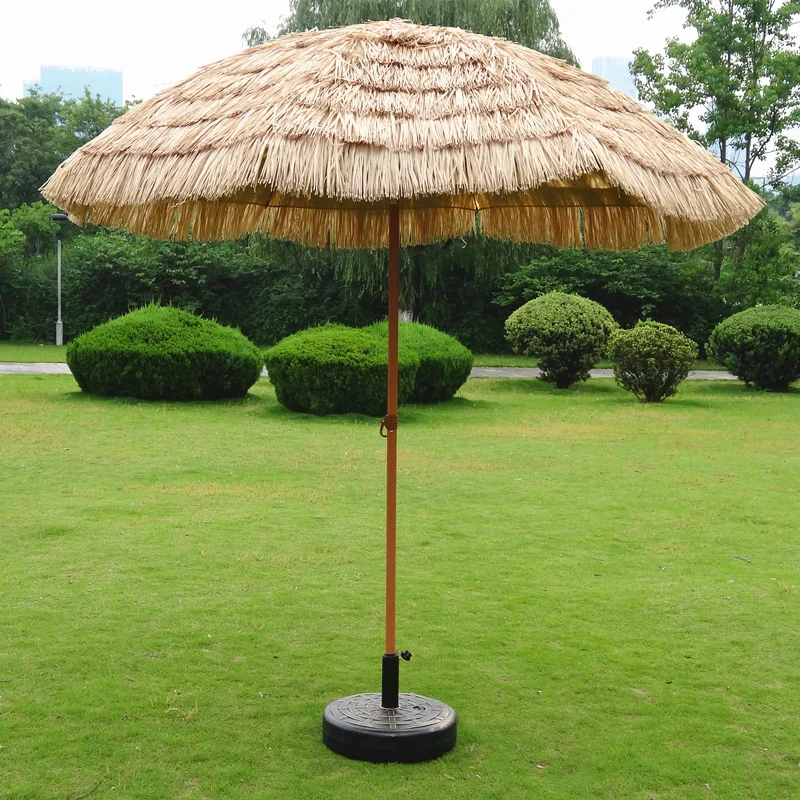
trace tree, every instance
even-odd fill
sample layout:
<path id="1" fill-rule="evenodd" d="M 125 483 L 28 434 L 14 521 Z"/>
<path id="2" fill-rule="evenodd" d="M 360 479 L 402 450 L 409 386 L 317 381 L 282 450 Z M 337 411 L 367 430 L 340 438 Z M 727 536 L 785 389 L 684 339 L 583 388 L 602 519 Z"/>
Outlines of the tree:
<path id="1" fill-rule="evenodd" d="M 272 36 L 263 25 L 254 25 L 247 28 L 242 35 L 242 42 L 248 47 L 260 45 L 272 40 Z"/>
<path id="2" fill-rule="evenodd" d="M 711 265 L 702 253 L 688 254 L 669 252 L 665 247 L 649 248 L 634 252 L 585 251 L 542 247 L 536 257 L 520 270 L 504 277 L 501 290 L 495 294 L 495 303 L 509 312 L 536 297 L 554 291 L 579 294 L 595 301 L 606 307 L 622 327 L 630 328 L 639 320 L 649 319 L 674 326 L 703 346 L 713 328 L 724 316 L 725 305 L 715 296 Z"/>
<path id="3" fill-rule="evenodd" d="M 785 304 L 797 304 L 800 299 L 800 254 L 793 242 L 793 215 L 790 210 L 790 221 L 783 219 L 774 209 L 767 207 L 746 226 L 731 236 L 727 243 L 727 251 L 722 261 L 717 293 L 727 304 L 729 313 L 737 312 L 756 305 Z"/>
<path id="4" fill-rule="evenodd" d="M 12 208 L 42 200 L 38 189 L 66 157 L 99 133 L 128 108 L 86 93 L 84 97 L 77 99 L 65 99 L 61 94 L 46 94 L 34 89 L 29 96 L 16 101 L 8 101 L 0 98 L 0 208 Z"/>
<path id="5" fill-rule="evenodd" d="M 750 181 L 754 164 L 771 156 L 775 156 L 775 165 L 768 178 L 776 185 L 800 163 L 800 145 L 787 135 L 800 124 L 800 57 L 790 30 L 800 12 L 800 3 L 795 0 L 658 0 L 649 14 L 670 7 L 678 7 L 688 12 L 685 26 L 694 32 L 693 42 L 684 43 L 675 38 L 668 40 L 663 54 L 654 54 L 638 49 L 632 66 L 641 100 L 654 104 L 656 111 L 704 146 L 714 148 L 722 162 L 737 170 L 743 181 Z"/>
<path id="6" fill-rule="evenodd" d="M 37 202 L 30 205 L 23 205 L 10 212 L 10 221 L 24 237 L 24 254 L 32 256 L 38 256 L 55 250 L 57 235 L 57 224 L 50 218 L 57 210 L 54 206 L 41 202 Z"/>
<path id="7" fill-rule="evenodd" d="M 800 202 L 800 183 L 796 184 L 786 184 L 781 187 L 777 193 L 771 194 L 767 198 L 770 205 L 783 217 L 787 218 L 790 212 L 791 206 Z"/>
<path id="8" fill-rule="evenodd" d="M 0 265 L 10 256 L 18 254 L 23 252 L 25 247 L 25 236 L 14 224 L 9 211 L 5 209 L 0 209 Z"/>
<path id="9" fill-rule="evenodd" d="M 0 208 L 11 208 L 40 199 L 38 189 L 56 168 L 62 159 L 62 155 L 56 145 L 55 127 L 60 121 L 57 112 L 62 99 L 54 95 L 33 94 L 14 103 L 0 98 Z"/>
<path id="10" fill-rule="evenodd" d="M 478 33 L 502 37 L 561 59 L 577 66 L 578 60 L 562 38 L 557 17 L 548 0 L 290 0 L 290 11 L 279 27 L 279 35 L 316 28 L 322 29 L 384 19 L 401 18 L 424 24 L 460 27 Z M 250 46 L 267 41 L 269 37 L 264 27 L 254 26 L 245 31 L 244 39 Z"/>
<path id="11" fill-rule="evenodd" d="M 66 148 L 76 149 L 75 140 L 81 146 L 97 136 L 104 130 L 119 116 L 138 103 L 138 101 L 127 101 L 123 106 L 119 106 L 113 101 L 104 99 L 99 95 L 92 96 L 87 87 L 84 96 L 78 99 L 64 99 L 61 114 L 64 125 L 63 133 L 67 141 Z"/>

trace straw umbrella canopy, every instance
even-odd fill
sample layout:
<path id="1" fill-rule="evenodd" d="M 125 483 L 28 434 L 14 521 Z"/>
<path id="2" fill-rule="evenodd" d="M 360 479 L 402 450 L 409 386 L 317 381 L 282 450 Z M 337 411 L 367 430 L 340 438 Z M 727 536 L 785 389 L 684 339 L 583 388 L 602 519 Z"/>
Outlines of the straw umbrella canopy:
<path id="1" fill-rule="evenodd" d="M 387 436 L 387 562 L 386 641 L 381 695 L 354 695 L 328 707 L 323 726 L 327 744 L 340 752 L 376 760 L 413 760 L 439 755 L 455 743 L 455 716 L 448 707 L 417 695 L 398 695 L 395 635 L 395 540 L 397 409 L 397 312 L 399 247 L 463 236 L 477 230 L 491 237 L 559 246 L 619 250 L 666 243 L 672 249 L 687 250 L 724 237 L 746 224 L 764 204 L 707 152 L 599 78 L 517 44 L 460 30 L 394 20 L 290 35 L 215 63 L 129 111 L 65 161 L 43 187 L 43 194 L 79 224 L 104 224 L 159 238 L 234 239 L 255 231 L 308 245 L 347 248 L 389 248 L 389 339 L 388 412 L 380 430 Z"/>
<path id="2" fill-rule="evenodd" d="M 457 30 L 392 21 L 288 35 L 211 65 L 128 112 L 63 163 L 42 190 L 45 196 L 69 213 L 74 222 L 117 226 L 158 238 L 233 239 L 255 230 L 310 245 L 384 248 L 388 243 L 388 200 L 400 205 L 402 245 L 419 244 L 464 235 L 478 227 L 489 236 L 568 247 L 623 249 L 663 243 L 683 251 L 723 237 L 744 225 L 762 205 L 717 159 L 600 78 L 517 44 Z"/>

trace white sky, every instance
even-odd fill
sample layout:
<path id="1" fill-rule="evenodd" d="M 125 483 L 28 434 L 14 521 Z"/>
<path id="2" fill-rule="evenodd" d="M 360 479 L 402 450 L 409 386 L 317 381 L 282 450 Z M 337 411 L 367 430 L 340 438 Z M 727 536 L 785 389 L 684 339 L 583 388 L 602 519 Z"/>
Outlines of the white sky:
<path id="1" fill-rule="evenodd" d="M 288 9 L 288 0 L 228 0 L 212 4 L 186 0 L 139 0 L 133 3 L 121 3 L 114 0 L 81 0 L 67 5 L 61 0 L 38 0 L 34 3 L 17 0 L 0 0 L 0 95 L 9 98 L 21 97 L 23 80 L 38 79 L 40 65 L 122 69 L 125 97 L 144 99 L 208 63 L 242 49 L 241 34 L 249 25 L 265 23 L 270 29 Z M 681 13 L 675 10 L 661 11 L 651 23 L 646 15 L 654 0 L 550 0 L 560 20 L 564 37 L 576 53 L 585 69 L 590 69 L 593 56 L 629 56 L 635 47 L 661 48 L 666 37 L 681 34 Z"/>

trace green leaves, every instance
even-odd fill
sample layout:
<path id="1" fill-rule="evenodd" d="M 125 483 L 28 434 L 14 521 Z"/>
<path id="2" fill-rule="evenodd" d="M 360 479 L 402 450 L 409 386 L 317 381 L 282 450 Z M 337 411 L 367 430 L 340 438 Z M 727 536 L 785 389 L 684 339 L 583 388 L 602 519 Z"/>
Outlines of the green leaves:
<path id="1" fill-rule="evenodd" d="M 793 221 L 784 219 L 768 206 L 748 224 L 726 240 L 721 263 L 717 292 L 732 310 L 739 310 L 759 304 L 790 304 L 800 300 L 800 283 L 798 277 L 800 258 L 792 235 Z"/>
<path id="2" fill-rule="evenodd" d="M 800 149 L 787 134 L 800 123 L 800 56 L 790 29 L 800 11 L 800 3 L 789 0 L 660 0 L 653 11 L 677 6 L 687 12 L 686 27 L 693 30 L 694 36 L 690 44 L 668 39 L 663 53 L 654 55 L 642 50 L 636 50 L 633 68 L 641 100 L 654 105 L 655 110 L 704 146 L 716 148 L 721 160 L 737 170 L 743 180 L 750 180 L 754 165 L 775 152 L 776 164 L 769 174 L 770 182 L 777 183 L 800 163 Z M 701 125 L 692 121 L 699 116 Z"/>
<path id="3" fill-rule="evenodd" d="M 651 248 L 634 252 L 617 252 L 562 250 L 542 248 L 541 253 L 528 264 L 505 277 L 495 295 L 495 303 L 512 308 L 549 291 L 561 291 L 590 298 L 604 306 L 623 327 L 630 327 L 643 318 L 650 318 L 675 326 L 700 343 L 706 342 L 714 326 L 724 315 L 724 304 L 715 296 L 712 267 L 708 259 L 702 254 L 671 253 L 664 248 Z"/>
<path id="4" fill-rule="evenodd" d="M 510 315 L 506 323 L 506 336 L 516 353 L 538 357 L 543 380 L 554 382 L 557 388 L 566 388 L 589 377 L 589 371 L 604 355 L 611 335 L 618 326 L 604 306 L 583 297 L 556 292 L 550 292 L 529 302 Z"/>
<path id="5" fill-rule="evenodd" d="M 473 362 L 473 354 L 455 338 L 430 326 L 418 323 L 401 322 L 399 326 L 399 344 L 414 351 L 420 359 L 420 367 L 417 373 L 413 390 L 409 398 L 410 402 L 419 403 L 435 403 L 449 400 L 465 382 L 470 374 Z M 385 341 L 388 337 L 388 322 L 382 321 L 365 329 Z"/>
<path id="6" fill-rule="evenodd" d="M 30 95 L 16 101 L 0 100 L 0 208 L 12 208 L 42 200 L 38 189 L 55 170 L 61 162 L 80 146 L 96 136 L 127 109 L 87 93 L 80 99 L 65 98 L 59 94 L 44 94 L 34 89 Z"/>
<path id="7" fill-rule="evenodd" d="M 765 305 L 745 310 L 728 318 L 718 325 L 713 332 L 709 344 L 709 350 L 713 357 L 744 381 L 759 388 L 775 391 L 786 391 L 790 383 L 800 378 L 800 310 L 778 305 Z"/>
<path id="8" fill-rule="evenodd" d="M 0 209 L 0 260 L 5 257 L 23 252 L 25 244 L 25 235 L 17 227 L 12 220 L 11 213 L 5 209 Z"/>
<path id="9" fill-rule="evenodd" d="M 686 378 L 698 354 L 697 345 L 671 326 L 651 321 L 642 321 L 632 329 L 616 331 L 612 336 L 609 345 L 609 357 L 614 363 L 614 373 L 617 384 L 632 393 L 643 402 L 660 402 L 676 394 L 678 387 Z"/>
<path id="10" fill-rule="evenodd" d="M 291 0 L 289 13 L 282 23 L 278 34 L 307 30 L 316 27 L 321 29 L 385 19 L 400 18 L 423 24 L 458 27 L 482 34 L 502 37 L 578 65 L 577 58 L 562 38 L 556 13 L 548 0 L 451 0 L 445 3 L 439 0 Z M 245 31 L 246 42 L 254 44 L 266 41 L 266 31 L 256 26 Z"/>
<path id="11" fill-rule="evenodd" d="M 105 396 L 127 396 L 155 400 L 186 400 L 243 397 L 260 376 L 262 361 L 261 351 L 238 331 L 173 308 L 150 305 L 99 326 L 77 338 L 67 347 L 66 360 L 82 391 Z"/>
<path id="12" fill-rule="evenodd" d="M 388 355 L 386 342 L 370 330 L 350 328 L 340 325 L 326 325 L 297 333 L 284 339 L 265 353 L 265 362 L 279 402 L 289 409 L 321 415 L 345 413 L 358 413 L 374 416 L 386 414 Z M 399 403 L 407 401 L 413 389 L 420 362 L 419 356 L 410 348 L 402 346 L 398 350 L 399 390 Z"/>

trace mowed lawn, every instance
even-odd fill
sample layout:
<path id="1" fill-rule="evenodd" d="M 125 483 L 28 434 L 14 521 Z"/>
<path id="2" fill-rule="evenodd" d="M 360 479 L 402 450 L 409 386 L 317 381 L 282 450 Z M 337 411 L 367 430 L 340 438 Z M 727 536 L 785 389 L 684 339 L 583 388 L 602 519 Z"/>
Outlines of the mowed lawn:
<path id="1" fill-rule="evenodd" d="M 0 342 L 0 362 L 65 362 L 66 346 L 57 346 L 53 344 L 24 344 L 4 342 Z"/>
<path id="2" fill-rule="evenodd" d="M 563 392 L 531 380 L 473 380 L 446 406 L 401 410 L 398 644 L 414 654 L 401 668 L 401 688 L 443 699 L 459 711 L 459 745 L 441 760 L 412 766 L 363 764 L 332 755 L 320 741 L 321 710 L 334 697 L 378 688 L 382 638 L 384 449 L 376 421 L 360 417 L 311 418 L 281 409 L 266 379 L 243 401 L 173 405 L 82 396 L 70 376 L 2 376 L 0 380 L 0 549 L 0 797 L 20 800 L 79 797 L 97 787 L 92 798 L 355 798 L 724 798 L 790 798 L 800 796 L 800 648 L 798 644 L 800 477 L 800 393 L 760 394 L 735 383 L 691 383 L 663 406 L 645 406 L 603 379 Z"/>

